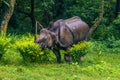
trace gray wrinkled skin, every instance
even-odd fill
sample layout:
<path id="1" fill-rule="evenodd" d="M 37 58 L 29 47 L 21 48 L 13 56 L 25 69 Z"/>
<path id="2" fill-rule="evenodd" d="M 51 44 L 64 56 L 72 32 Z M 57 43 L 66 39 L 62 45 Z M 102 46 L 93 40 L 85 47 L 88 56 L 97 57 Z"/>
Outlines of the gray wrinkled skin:
<path id="1" fill-rule="evenodd" d="M 53 48 L 53 52 L 55 53 L 57 60 L 58 64 L 59 63 L 61 62 L 61 58 L 59 50 L 61 49 L 59 48 L 66 50 L 74 44 L 77 43 L 82 40 L 88 40 L 89 38 L 88 33 L 89 35 L 88 31 L 89 33 L 89 29 L 88 25 L 77 16 L 64 20 L 62 19 L 58 20 L 51 24 L 48 29 L 42 29 L 40 32 L 39 37 L 35 39 L 35 42 L 39 44 L 42 48 Z"/>

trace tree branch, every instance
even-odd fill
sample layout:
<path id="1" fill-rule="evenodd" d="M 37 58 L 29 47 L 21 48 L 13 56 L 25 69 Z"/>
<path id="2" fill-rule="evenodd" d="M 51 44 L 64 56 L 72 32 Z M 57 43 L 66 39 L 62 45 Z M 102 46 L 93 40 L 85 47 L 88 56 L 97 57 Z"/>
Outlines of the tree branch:
<path id="1" fill-rule="evenodd" d="M 103 17 L 104 13 L 104 0 L 102 0 L 101 3 L 101 13 L 100 13 L 98 18 L 90 29 L 89 32 L 89 36 L 91 36 L 93 32 L 97 27 L 100 23 Z"/>
<path id="2" fill-rule="evenodd" d="M 2 0 L 3 3 L 9 7 L 11 6 L 6 2 L 7 1 Z"/>

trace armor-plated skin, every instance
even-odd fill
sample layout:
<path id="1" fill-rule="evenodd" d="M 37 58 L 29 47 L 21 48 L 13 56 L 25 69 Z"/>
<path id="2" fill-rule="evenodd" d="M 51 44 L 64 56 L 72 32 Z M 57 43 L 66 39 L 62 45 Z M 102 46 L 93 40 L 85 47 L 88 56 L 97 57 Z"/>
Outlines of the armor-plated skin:
<path id="1" fill-rule="evenodd" d="M 66 49 L 66 50 L 74 44 L 77 43 L 82 40 L 88 40 L 88 35 L 89 29 L 88 25 L 77 16 L 64 20 L 62 19 L 58 20 L 52 24 L 49 28 L 50 29 L 43 29 L 40 31 L 40 35 L 39 36 L 35 41 L 35 42 L 39 43 L 42 48 L 47 48 L 45 47 L 52 48 L 54 53 L 55 53 L 57 60 L 58 64 L 59 63 L 61 62 L 61 58 L 59 50 L 61 49 L 59 48 Z"/>

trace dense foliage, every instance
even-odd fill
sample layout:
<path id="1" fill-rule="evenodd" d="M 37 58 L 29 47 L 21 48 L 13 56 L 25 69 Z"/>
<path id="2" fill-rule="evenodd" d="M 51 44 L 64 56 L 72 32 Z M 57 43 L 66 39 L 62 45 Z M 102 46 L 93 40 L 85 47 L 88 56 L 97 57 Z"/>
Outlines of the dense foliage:
<path id="1" fill-rule="evenodd" d="M 2 59 L 6 59 L 6 58 L 10 59 L 11 58 L 15 59 L 17 56 L 14 56 L 15 53 L 15 55 L 17 54 L 21 54 L 18 56 L 21 56 L 24 62 L 42 62 L 40 63 L 45 62 L 52 62 L 54 58 L 53 52 L 48 49 L 46 49 L 42 50 L 39 45 L 38 46 L 35 42 L 34 44 L 33 36 L 29 34 L 25 36 L 12 36 L 8 38 L 4 36 L 0 36 L 1 40 L 0 41 L 1 44 L 0 45 L 1 48 L 0 49 L 1 53 L 0 51 L 0 59 L 2 58 Z M 13 55 L 13 57 L 11 56 L 8 55 Z M 3 56 L 3 58 L 1 57 Z"/>
<path id="2" fill-rule="evenodd" d="M 0 60 L 3 54 L 5 54 L 6 51 L 9 45 L 11 39 L 9 38 L 4 37 L 6 36 L 0 35 Z"/>
<path id="3" fill-rule="evenodd" d="M 79 42 L 78 44 L 74 44 L 73 47 L 72 47 L 68 50 L 68 54 L 72 54 L 73 58 L 73 61 L 78 62 L 80 62 L 82 57 L 84 57 L 87 53 L 91 52 L 89 50 L 92 43 L 88 42 Z"/>
<path id="4" fill-rule="evenodd" d="M 73 16 L 78 16 L 87 23 L 88 23 L 89 27 L 90 27 L 94 24 L 96 19 L 98 18 L 99 14 L 101 11 L 101 0 L 36 0 L 34 4 L 35 4 L 34 11 L 34 15 L 36 20 L 40 21 L 40 22 L 44 27 L 48 27 L 49 23 L 52 21 L 54 21 L 62 18 L 63 19 L 69 18 Z M 107 40 L 109 37 L 114 36 L 115 38 L 119 38 L 120 33 L 119 28 L 120 23 L 119 19 L 120 21 L 119 15 L 116 19 L 115 16 L 115 10 L 116 0 L 112 0 L 108 1 L 105 0 L 105 4 L 104 9 L 105 7 L 104 14 L 104 18 L 103 18 L 101 23 L 95 31 L 93 35 L 92 34 L 92 38 L 100 40 Z M 30 1 L 30 0 L 25 1 L 19 0 L 17 0 L 15 8 L 15 11 L 13 17 L 11 18 L 9 30 L 10 33 L 14 33 L 14 32 L 19 33 L 30 32 L 32 28 L 33 30 L 31 23 L 31 19 L 28 14 L 29 13 L 31 12 Z"/>
<path id="5" fill-rule="evenodd" d="M 45 48 L 47 49 L 42 49 L 38 44 L 34 43 L 34 39 L 32 35 L 31 34 L 26 34 L 28 35 L 11 35 L 4 37 L 6 36 L 0 36 L 0 59 L 6 63 L 7 63 L 8 60 L 8 63 L 12 63 L 12 62 L 14 63 L 16 61 L 22 61 L 32 63 L 30 62 L 46 63 L 55 62 L 56 60 L 56 58 L 52 50 Z M 66 52 L 65 52 L 61 50 L 62 58 L 63 56 L 63 55 L 67 53 L 68 54 L 72 54 L 73 56 L 73 61 L 78 62 L 80 61 L 80 57 L 82 56 L 86 56 L 89 53 L 96 53 L 101 54 L 102 52 L 111 53 L 115 53 L 119 54 L 120 52 L 120 40 L 115 40 L 113 37 L 112 41 L 110 38 L 107 42 L 103 41 L 99 41 L 79 42 L 79 43 L 74 45 Z"/>
<path id="6" fill-rule="evenodd" d="M 32 35 L 28 34 L 29 35 L 19 36 L 20 35 L 16 36 L 12 35 L 14 36 L 9 36 L 5 37 L 7 36 L 2 36 L 1 34 L 0 39 L 0 59 L 1 59 L 7 63 L 6 61 L 8 61 L 8 63 L 14 62 L 12 63 L 16 62 L 15 61 L 11 61 L 11 60 L 15 60 L 17 61 L 18 58 L 19 60 L 21 56 L 21 60 L 22 58 L 24 62 L 42 62 L 40 63 L 45 62 L 52 62 L 55 58 L 55 56 L 54 56 L 52 51 L 48 49 L 46 49 L 42 50 L 38 44 L 34 43 L 34 40 Z"/>

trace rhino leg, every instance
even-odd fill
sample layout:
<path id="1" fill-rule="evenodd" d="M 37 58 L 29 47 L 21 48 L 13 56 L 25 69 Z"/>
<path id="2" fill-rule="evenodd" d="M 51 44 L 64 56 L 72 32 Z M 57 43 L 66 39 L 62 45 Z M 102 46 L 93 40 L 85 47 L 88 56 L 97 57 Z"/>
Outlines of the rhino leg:
<path id="1" fill-rule="evenodd" d="M 53 50 L 54 53 L 56 57 L 57 61 L 57 63 L 61 63 L 61 58 L 60 51 L 58 50 Z"/>
<path id="2" fill-rule="evenodd" d="M 64 54 L 64 60 L 68 63 L 72 62 L 73 58 L 74 57 L 70 54 Z"/>
<path id="3" fill-rule="evenodd" d="M 90 37 L 90 33 L 88 32 L 85 37 L 85 41 L 89 41 Z"/>

